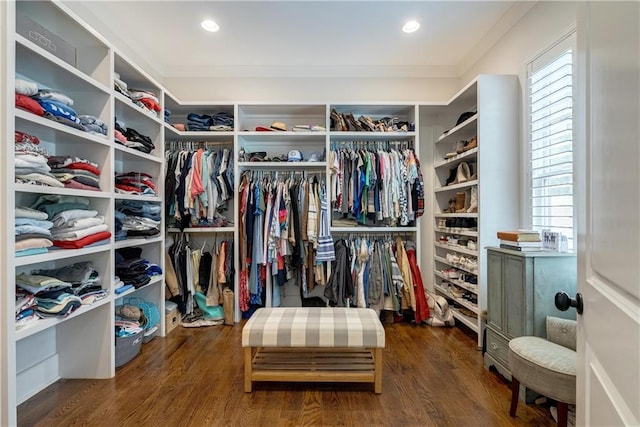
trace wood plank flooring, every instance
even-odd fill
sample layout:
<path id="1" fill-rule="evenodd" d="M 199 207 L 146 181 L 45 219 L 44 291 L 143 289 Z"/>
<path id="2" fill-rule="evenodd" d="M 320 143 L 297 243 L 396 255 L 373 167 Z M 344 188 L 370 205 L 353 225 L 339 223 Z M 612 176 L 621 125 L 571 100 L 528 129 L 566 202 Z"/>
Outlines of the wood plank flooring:
<path id="1" fill-rule="evenodd" d="M 156 338 L 143 346 L 140 354 L 128 364 L 117 369 L 115 378 L 106 380 L 61 380 L 18 407 L 19 426 L 325 426 L 554 426 L 554 421 L 545 407 L 520 403 L 516 418 L 509 417 L 510 385 L 500 375 L 483 369 L 482 353 L 476 350 L 476 336 L 460 328 L 437 328 L 399 323 L 386 326 L 386 347 L 384 351 L 383 390 L 381 395 L 373 394 L 373 384 L 317 383 L 253 383 L 253 394 L 243 392 L 243 352 L 241 346 L 241 325 L 194 329 L 178 327 L 165 338 Z"/>

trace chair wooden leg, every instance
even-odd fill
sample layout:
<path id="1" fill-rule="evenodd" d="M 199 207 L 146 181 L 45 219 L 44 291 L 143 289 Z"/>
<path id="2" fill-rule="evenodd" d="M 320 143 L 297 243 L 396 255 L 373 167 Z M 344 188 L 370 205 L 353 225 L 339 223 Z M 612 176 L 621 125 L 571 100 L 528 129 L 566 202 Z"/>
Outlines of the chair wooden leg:
<path id="1" fill-rule="evenodd" d="M 567 427 L 568 419 L 568 404 L 563 402 L 558 401 L 557 404 L 558 426 L 559 427 Z"/>
<path id="2" fill-rule="evenodd" d="M 511 417 L 515 417 L 519 398 L 519 388 L 520 384 L 518 380 L 514 377 L 512 376 L 511 386 L 512 394 L 510 411 L 510 415 Z"/>

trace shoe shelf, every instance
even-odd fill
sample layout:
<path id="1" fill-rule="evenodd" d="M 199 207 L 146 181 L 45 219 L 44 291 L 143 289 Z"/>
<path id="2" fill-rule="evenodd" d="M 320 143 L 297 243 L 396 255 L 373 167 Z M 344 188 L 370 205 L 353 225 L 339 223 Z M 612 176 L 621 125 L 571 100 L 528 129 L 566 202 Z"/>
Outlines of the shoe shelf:
<path id="1" fill-rule="evenodd" d="M 102 306 L 109 303 L 111 299 L 108 296 L 89 305 L 83 305 L 81 306 L 68 316 L 63 318 L 43 318 L 33 322 L 30 324 L 16 330 L 15 335 L 17 341 L 21 340 L 67 321 L 74 319 Z"/>
<path id="2" fill-rule="evenodd" d="M 456 166 L 463 161 L 476 160 L 478 153 L 478 149 L 477 147 L 463 152 L 455 156 L 441 162 L 434 164 L 434 168 L 437 169 L 447 166 Z"/>
<path id="3" fill-rule="evenodd" d="M 436 144 L 447 143 L 456 142 L 454 141 L 468 139 L 476 135 L 477 129 L 478 114 L 475 115 L 451 129 L 446 135 L 442 135 L 436 142 Z"/>
<path id="4" fill-rule="evenodd" d="M 475 332 L 479 333 L 478 319 L 470 317 L 460 313 L 460 311 L 453 307 L 451 307 L 451 311 L 455 319 L 456 319 Z"/>
<path id="5" fill-rule="evenodd" d="M 80 196 L 92 198 L 101 198 L 106 199 L 111 197 L 111 193 L 102 191 L 80 190 L 75 189 L 54 187 L 37 185 L 17 183 L 13 185 L 16 192 L 25 193 L 48 194 L 59 195 Z"/>
<path id="6" fill-rule="evenodd" d="M 434 217 L 439 218 L 476 218 L 478 217 L 478 213 L 434 213 Z"/>
<path id="7" fill-rule="evenodd" d="M 440 271 L 436 270 L 437 271 L 434 271 L 435 276 L 436 276 L 448 282 L 466 290 L 477 295 L 479 293 L 479 289 L 477 287 L 473 287 L 466 282 L 462 281 L 463 280 L 449 278 L 444 274 Z"/>
<path id="8" fill-rule="evenodd" d="M 454 264 L 447 261 L 447 259 L 436 255 L 435 257 L 434 255 L 434 260 L 441 263 L 451 267 L 453 268 L 470 274 L 477 275 L 478 273 L 463 267 Z"/>
<path id="9" fill-rule="evenodd" d="M 459 229 L 457 228 L 443 228 L 435 227 L 435 232 L 438 233 L 448 234 L 452 234 L 469 237 L 478 237 L 478 232 L 476 231 Z"/>
<path id="10" fill-rule="evenodd" d="M 474 180 L 467 181 L 457 184 L 450 185 L 442 187 L 436 188 L 434 190 L 435 193 L 441 193 L 462 189 L 466 189 L 478 184 L 478 179 Z"/>
<path id="11" fill-rule="evenodd" d="M 167 231 L 169 233 L 182 233 L 180 232 L 189 233 L 214 234 L 224 234 L 233 233 L 236 228 L 227 226 L 228 227 L 197 227 L 185 228 L 183 231 L 178 228 L 168 228 Z"/>
<path id="12" fill-rule="evenodd" d="M 462 306 L 477 314 L 480 312 L 477 306 L 461 297 L 456 297 L 447 290 L 438 284 L 434 284 L 434 288 L 439 292 L 448 298 L 453 300 Z"/>
<path id="13" fill-rule="evenodd" d="M 478 251 L 476 250 L 470 250 L 463 246 L 459 245 L 454 245 L 444 244 L 436 242 L 434 245 L 435 247 L 453 251 L 473 256 L 478 256 Z"/>

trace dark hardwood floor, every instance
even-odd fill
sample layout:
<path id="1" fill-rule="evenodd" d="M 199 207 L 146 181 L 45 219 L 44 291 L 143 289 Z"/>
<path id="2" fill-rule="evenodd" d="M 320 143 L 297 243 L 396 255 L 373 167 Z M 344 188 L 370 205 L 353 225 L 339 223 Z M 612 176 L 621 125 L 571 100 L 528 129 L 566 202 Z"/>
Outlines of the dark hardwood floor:
<path id="1" fill-rule="evenodd" d="M 165 338 L 157 338 L 144 345 L 139 355 L 127 365 L 117 369 L 115 378 L 106 380 L 61 380 L 18 407 L 19 426 L 308 426 L 551 426 L 555 424 L 546 407 L 520 403 L 516 419 L 509 416 L 510 391 L 508 383 L 499 374 L 483 369 L 482 353 L 476 350 L 476 336 L 459 328 L 437 328 L 399 323 L 386 326 L 386 348 L 384 352 L 383 390 L 381 396 L 373 393 L 371 384 L 254 383 L 254 391 L 250 394 L 243 392 L 243 355 L 241 345 L 241 325 L 193 329 L 178 327 Z"/>

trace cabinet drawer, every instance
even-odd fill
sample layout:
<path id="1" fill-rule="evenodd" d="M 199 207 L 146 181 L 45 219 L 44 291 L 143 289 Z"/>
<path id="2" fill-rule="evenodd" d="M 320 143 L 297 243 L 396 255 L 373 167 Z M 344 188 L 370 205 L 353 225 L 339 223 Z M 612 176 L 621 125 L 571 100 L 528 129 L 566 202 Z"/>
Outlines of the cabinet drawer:
<path id="1" fill-rule="evenodd" d="M 494 332 L 491 328 L 487 328 L 487 352 L 491 354 L 494 358 L 498 360 L 508 367 L 509 340 L 506 339 Z"/>

